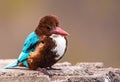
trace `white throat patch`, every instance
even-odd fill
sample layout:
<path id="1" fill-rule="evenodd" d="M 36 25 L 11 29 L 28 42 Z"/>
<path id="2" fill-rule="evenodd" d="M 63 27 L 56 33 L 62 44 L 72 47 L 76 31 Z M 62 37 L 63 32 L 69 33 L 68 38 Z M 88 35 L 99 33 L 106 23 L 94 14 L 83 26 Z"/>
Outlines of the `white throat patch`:
<path id="1" fill-rule="evenodd" d="M 55 49 L 52 50 L 55 51 L 57 56 L 55 59 L 57 60 L 63 56 L 66 48 L 66 41 L 64 37 L 60 35 L 53 34 L 49 37 L 53 39 L 53 42 L 54 40 L 56 45 Z"/>

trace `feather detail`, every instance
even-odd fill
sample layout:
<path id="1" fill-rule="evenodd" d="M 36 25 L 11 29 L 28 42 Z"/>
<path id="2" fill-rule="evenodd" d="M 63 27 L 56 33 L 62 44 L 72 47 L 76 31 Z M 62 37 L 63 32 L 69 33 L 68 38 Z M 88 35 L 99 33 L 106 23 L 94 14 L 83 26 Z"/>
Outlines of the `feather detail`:
<path id="1" fill-rule="evenodd" d="M 28 65 L 29 69 L 35 70 L 36 69 L 39 67 L 43 68 L 50 67 L 55 64 L 58 60 L 62 58 L 66 50 L 66 40 L 63 36 L 57 35 L 51 35 L 50 37 L 44 36 L 46 37 L 41 38 L 41 41 L 37 47 L 36 47 L 35 51 L 30 53 L 30 57 L 29 55 L 27 62 L 28 60 Z M 64 44 L 60 45 L 62 44 L 58 44 L 63 41 Z M 62 52 L 60 51 L 63 47 L 63 51 Z"/>

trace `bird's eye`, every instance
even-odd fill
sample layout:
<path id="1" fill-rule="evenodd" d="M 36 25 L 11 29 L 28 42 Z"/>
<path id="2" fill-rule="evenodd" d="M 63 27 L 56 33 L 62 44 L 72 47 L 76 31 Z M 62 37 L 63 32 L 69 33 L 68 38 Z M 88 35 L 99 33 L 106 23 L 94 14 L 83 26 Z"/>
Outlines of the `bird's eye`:
<path id="1" fill-rule="evenodd" d="M 47 29 L 50 30 L 51 29 L 48 25 Z"/>

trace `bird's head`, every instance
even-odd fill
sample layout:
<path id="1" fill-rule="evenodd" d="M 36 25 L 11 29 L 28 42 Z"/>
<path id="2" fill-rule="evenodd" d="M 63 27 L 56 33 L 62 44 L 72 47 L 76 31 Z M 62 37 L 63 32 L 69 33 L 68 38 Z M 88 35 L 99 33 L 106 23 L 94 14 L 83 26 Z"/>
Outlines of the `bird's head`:
<path id="1" fill-rule="evenodd" d="M 68 35 L 68 33 L 62 29 L 60 28 L 58 18 L 56 16 L 52 15 L 48 15 L 42 18 L 41 19 L 38 26 L 35 31 L 36 32 L 38 36 L 44 35 L 49 36 L 52 34 L 56 34 L 64 36 Z"/>

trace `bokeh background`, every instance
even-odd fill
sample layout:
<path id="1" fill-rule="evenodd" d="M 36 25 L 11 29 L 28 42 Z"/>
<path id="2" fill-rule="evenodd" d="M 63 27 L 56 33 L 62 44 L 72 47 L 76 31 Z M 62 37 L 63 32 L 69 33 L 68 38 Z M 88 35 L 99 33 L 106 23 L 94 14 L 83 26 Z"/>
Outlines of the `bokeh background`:
<path id="1" fill-rule="evenodd" d="M 28 34 L 36 28 L 41 17 L 42 17 L 46 15 L 53 14 L 58 16 L 60 21 L 61 27 L 68 32 L 69 32 L 70 36 L 68 36 L 68 49 L 65 56 L 64 57 L 60 62 L 64 61 L 68 61 L 74 64 L 78 62 L 104 62 L 105 66 L 120 67 L 120 0 L 0 0 L 0 59 L 15 58 L 17 58 L 23 46 L 24 40 Z"/>

